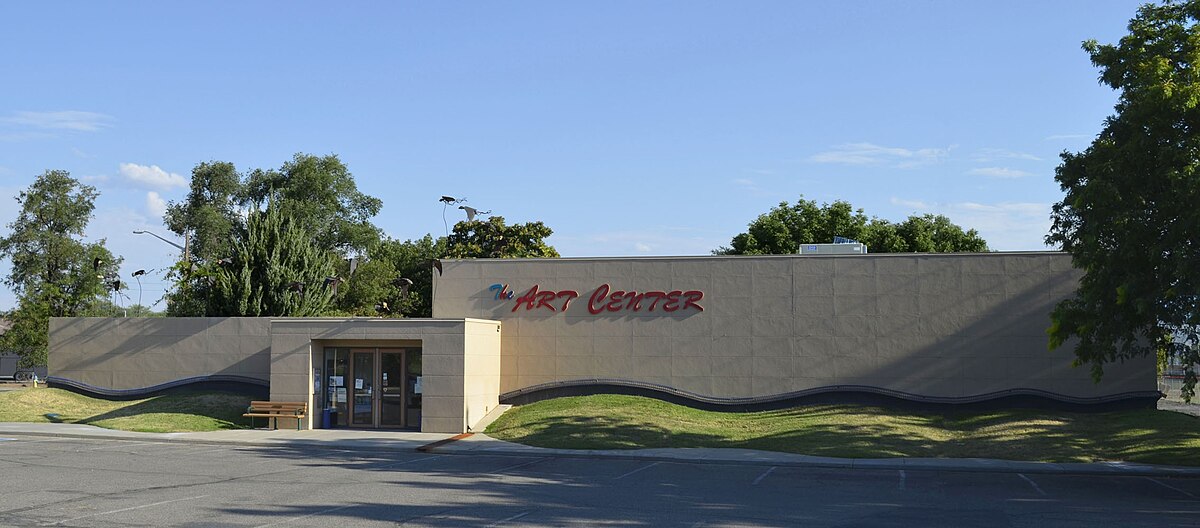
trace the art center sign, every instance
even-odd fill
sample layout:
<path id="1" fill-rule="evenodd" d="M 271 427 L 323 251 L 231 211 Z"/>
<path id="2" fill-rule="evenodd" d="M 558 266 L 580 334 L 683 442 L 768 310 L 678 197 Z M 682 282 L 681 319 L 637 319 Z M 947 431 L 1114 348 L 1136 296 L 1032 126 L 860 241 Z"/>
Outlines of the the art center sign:
<path id="1" fill-rule="evenodd" d="M 648 291 L 640 292 L 613 289 L 609 284 L 602 284 L 590 292 L 587 298 L 588 311 L 593 315 L 621 312 L 654 312 L 658 311 L 670 313 L 689 310 L 700 311 L 705 309 L 698 303 L 704 298 L 704 292 L 696 290 Z M 518 297 L 515 292 L 510 290 L 508 285 L 496 283 L 490 286 L 488 291 L 495 291 L 494 299 L 500 301 L 513 301 L 512 312 L 542 310 L 557 312 L 566 311 L 573 300 L 581 297 L 577 290 L 543 290 L 536 284 Z"/>

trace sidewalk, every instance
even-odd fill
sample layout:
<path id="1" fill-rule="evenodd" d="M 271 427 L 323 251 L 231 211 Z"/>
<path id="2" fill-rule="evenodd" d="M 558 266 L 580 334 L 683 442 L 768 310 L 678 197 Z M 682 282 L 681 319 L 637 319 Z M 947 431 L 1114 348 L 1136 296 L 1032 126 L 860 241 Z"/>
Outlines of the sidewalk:
<path id="1" fill-rule="evenodd" d="M 1176 477 L 1185 478 L 1200 478 L 1200 468 L 1115 462 L 1089 463 L 1056 463 L 975 459 L 902 458 L 870 459 L 847 459 L 741 449 L 687 448 L 661 448 L 630 450 L 580 450 L 539 448 L 497 440 L 481 433 L 450 442 L 426 451 L 440 454 L 618 459 L 673 462 L 854 469 L 880 469 L 979 472 Z M 452 434 L 337 429 L 300 431 L 290 430 L 237 430 L 191 433 L 143 433 L 118 431 L 78 424 L 0 423 L 0 436 L 19 435 L 95 438 L 122 440 L 260 446 L 305 446 L 335 449 L 385 451 L 408 451 L 456 436 Z"/>

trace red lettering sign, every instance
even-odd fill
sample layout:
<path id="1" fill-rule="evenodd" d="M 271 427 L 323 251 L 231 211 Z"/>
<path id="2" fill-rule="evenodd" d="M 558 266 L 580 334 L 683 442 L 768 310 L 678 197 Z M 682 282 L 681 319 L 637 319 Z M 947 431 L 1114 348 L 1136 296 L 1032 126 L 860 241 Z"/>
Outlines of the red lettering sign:
<path id="1" fill-rule="evenodd" d="M 568 307 L 571 300 L 578 297 L 578 292 L 571 290 L 562 290 L 557 292 L 548 290 L 544 291 L 539 291 L 539 285 L 534 285 L 524 294 L 521 297 L 517 298 L 511 311 L 516 312 L 519 308 L 524 307 L 527 311 L 545 307 L 551 311 L 565 311 Z M 566 298 L 558 309 L 551 302 L 561 298 Z"/>
<path id="2" fill-rule="evenodd" d="M 652 312 L 659 308 L 667 312 L 671 312 L 691 308 L 701 312 L 705 309 L 697 303 L 703 298 L 703 292 L 697 290 L 683 291 L 675 290 L 670 292 L 656 291 L 639 292 L 618 290 L 612 291 L 608 284 L 601 284 L 589 297 L 588 307 L 589 313 L 596 315 L 606 312 L 618 312 L 624 310 L 639 312 L 643 309 L 643 301 L 647 301 L 646 310 Z"/>
<path id="3" fill-rule="evenodd" d="M 618 290 L 612 290 L 609 284 L 602 284 L 591 293 L 588 300 L 588 310 L 590 314 L 615 313 L 625 311 L 640 312 L 644 309 L 648 312 L 659 310 L 668 313 L 692 309 L 700 312 L 705 309 L 697 303 L 703 299 L 704 293 L 698 290 L 650 291 L 641 292 Z M 573 299 L 580 297 L 576 290 L 540 290 L 540 286 L 536 284 L 516 299 L 511 311 L 516 312 L 523 307 L 527 311 L 545 309 L 555 312 L 566 311 Z M 515 293 L 507 291 L 507 285 L 495 284 L 489 289 L 497 292 L 495 296 L 496 300 L 512 299 Z"/>

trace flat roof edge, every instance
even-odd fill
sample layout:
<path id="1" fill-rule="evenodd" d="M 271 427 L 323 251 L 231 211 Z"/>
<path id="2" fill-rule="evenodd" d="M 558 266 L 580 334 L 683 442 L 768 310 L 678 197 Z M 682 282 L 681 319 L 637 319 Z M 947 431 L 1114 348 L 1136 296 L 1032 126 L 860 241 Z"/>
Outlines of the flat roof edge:
<path id="1" fill-rule="evenodd" d="M 714 259 L 775 258 L 857 258 L 942 257 L 985 256 L 1020 256 L 1025 255 L 1054 256 L 1070 256 L 1068 252 L 1055 250 L 1030 250 L 1026 251 L 966 252 L 936 253 L 905 252 L 889 253 L 843 254 L 807 254 L 731 255 L 688 255 L 666 256 L 609 256 L 587 257 L 529 258 L 467 258 L 463 259 L 447 258 L 438 259 L 443 262 L 470 262 L 474 261 L 497 262 L 546 261 L 603 261 L 626 260 L 691 260 Z"/>
<path id="2" fill-rule="evenodd" d="M 501 321 L 487 319 L 473 318 L 382 318 L 356 317 L 339 318 L 323 317 L 290 317 L 288 318 L 270 318 L 270 323 L 293 323 L 348 322 L 359 322 L 375 324 L 386 323 L 426 323 L 456 323 L 471 322 L 500 324 Z"/>

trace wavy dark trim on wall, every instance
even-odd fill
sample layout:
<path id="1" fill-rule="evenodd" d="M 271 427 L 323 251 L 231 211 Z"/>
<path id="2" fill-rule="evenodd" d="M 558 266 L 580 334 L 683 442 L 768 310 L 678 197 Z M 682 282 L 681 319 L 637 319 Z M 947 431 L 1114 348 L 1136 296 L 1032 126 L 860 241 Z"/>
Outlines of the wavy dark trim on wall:
<path id="1" fill-rule="evenodd" d="M 947 397 L 925 396 L 871 386 L 857 385 L 834 385 L 766 396 L 739 398 L 720 398 L 702 395 L 662 385 L 621 379 L 589 379 L 546 383 L 520 389 L 499 395 L 502 403 L 520 405 L 558 397 L 603 394 L 617 394 L 649 397 L 698 409 L 729 412 L 749 412 L 781 409 L 810 404 L 857 404 L 885 406 L 891 408 L 934 411 L 1011 409 L 1018 408 L 1048 409 L 1084 412 L 1103 412 L 1128 409 L 1153 409 L 1161 395 L 1158 391 L 1129 392 L 1089 398 L 1074 397 L 1036 389 L 1017 388 L 963 397 Z"/>
<path id="2" fill-rule="evenodd" d="M 84 395 L 112 400 L 131 400 L 166 394 L 193 392 L 229 392 L 248 395 L 253 398 L 265 400 L 269 398 L 269 382 L 260 379 L 242 376 L 228 375 L 206 375 L 179 379 L 147 387 L 128 389 L 114 389 L 95 386 L 66 378 L 51 376 L 46 379 L 49 387 L 62 389 Z"/>

